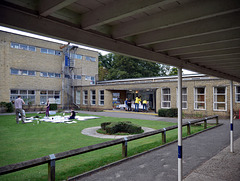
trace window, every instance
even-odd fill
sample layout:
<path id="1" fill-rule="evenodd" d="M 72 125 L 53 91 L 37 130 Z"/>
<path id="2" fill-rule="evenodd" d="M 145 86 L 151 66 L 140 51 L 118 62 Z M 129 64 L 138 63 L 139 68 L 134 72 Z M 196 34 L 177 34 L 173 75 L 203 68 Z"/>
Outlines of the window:
<path id="1" fill-rule="evenodd" d="M 23 90 L 13 89 L 11 90 L 10 91 L 10 101 L 15 101 L 17 99 L 18 95 L 21 95 L 21 98 L 24 100 L 25 104 L 35 104 L 35 90 Z"/>
<path id="2" fill-rule="evenodd" d="M 99 90 L 99 105 L 104 105 L 104 90 Z"/>
<path id="3" fill-rule="evenodd" d="M 83 104 L 86 105 L 88 104 L 88 92 L 89 91 L 85 90 L 83 92 Z"/>
<path id="4" fill-rule="evenodd" d="M 87 76 L 86 74 L 85 79 L 86 80 L 91 80 L 91 76 Z"/>
<path id="5" fill-rule="evenodd" d="M 36 51 L 36 47 L 28 45 L 17 43 L 15 43 L 11 42 L 11 48 L 19 49 L 31 51 Z"/>
<path id="6" fill-rule="evenodd" d="M 61 51 L 57 51 L 56 49 L 55 54 L 56 55 L 61 56 Z"/>
<path id="7" fill-rule="evenodd" d="M 95 90 L 91 90 L 91 105 L 96 105 L 96 91 Z"/>
<path id="8" fill-rule="evenodd" d="M 79 79 L 80 80 L 81 79 L 81 75 L 74 75 L 74 79 Z"/>
<path id="9" fill-rule="evenodd" d="M 164 108 L 171 108 L 171 99 L 170 88 L 164 88 L 163 87 L 162 92 L 161 107 Z"/>
<path id="10" fill-rule="evenodd" d="M 76 91 L 76 104 L 80 104 L 80 98 L 81 92 L 80 91 Z"/>
<path id="11" fill-rule="evenodd" d="M 236 95 L 235 99 L 237 103 L 240 103 L 240 86 L 236 86 L 235 91 L 235 97 Z"/>
<path id="12" fill-rule="evenodd" d="M 198 87 L 200 88 L 195 88 L 194 95 L 194 109 L 199 110 L 204 110 L 206 109 L 206 105 L 205 92 L 205 87 Z"/>
<path id="13" fill-rule="evenodd" d="M 19 73 L 19 70 L 17 69 L 15 69 L 11 68 L 10 70 L 11 74 L 16 75 L 20 74 Z"/>
<path id="14" fill-rule="evenodd" d="M 48 76 L 52 78 L 55 77 L 55 73 L 52 73 L 48 72 Z"/>
<path id="15" fill-rule="evenodd" d="M 61 104 L 61 99 L 60 95 L 61 97 L 60 91 L 46 90 L 41 90 L 40 93 L 40 105 L 45 105 L 47 103 L 47 99 L 51 98 L 54 99 L 56 104 Z"/>
<path id="16" fill-rule="evenodd" d="M 61 55 L 61 51 L 53 50 L 54 49 L 41 48 L 40 52 L 43 53 L 54 55 L 62 56 Z"/>
<path id="17" fill-rule="evenodd" d="M 59 73 L 55 73 L 55 77 L 57 78 L 61 78 L 61 74 Z"/>
<path id="18" fill-rule="evenodd" d="M 34 71 L 28 71 L 28 75 L 33 76 L 37 75 L 36 74 L 36 72 Z"/>
<path id="19" fill-rule="evenodd" d="M 214 87 L 213 90 L 213 110 L 216 111 L 226 111 L 227 109 L 227 102 L 226 95 L 227 97 L 226 92 L 226 87 Z"/>
<path id="20" fill-rule="evenodd" d="M 90 84 L 95 84 L 95 77 L 91 77 L 91 80 Z"/>
<path id="21" fill-rule="evenodd" d="M 94 57 L 86 56 L 86 60 L 89 61 L 95 62 L 96 60 L 96 58 Z"/>
<path id="22" fill-rule="evenodd" d="M 36 71 L 27 70 L 23 70 L 15 69 L 11 68 L 10 71 L 12 75 L 22 75 L 35 76 L 36 75 Z"/>
<path id="23" fill-rule="evenodd" d="M 182 88 L 182 107 L 183 109 L 187 109 L 187 105 L 188 107 L 187 102 L 187 88 Z M 178 107 L 178 87 L 177 90 L 177 99 L 176 103 L 177 103 L 176 107 Z"/>
<path id="24" fill-rule="evenodd" d="M 72 59 L 82 59 L 82 55 L 81 54 L 77 54 L 71 53 L 70 56 Z"/>

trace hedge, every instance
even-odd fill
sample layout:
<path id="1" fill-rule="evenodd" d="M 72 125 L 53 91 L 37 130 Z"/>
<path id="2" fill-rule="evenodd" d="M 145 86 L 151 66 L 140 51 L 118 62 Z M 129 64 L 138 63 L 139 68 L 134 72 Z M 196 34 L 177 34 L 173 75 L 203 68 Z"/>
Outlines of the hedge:
<path id="1" fill-rule="evenodd" d="M 177 117 L 178 115 L 178 109 L 176 108 L 172 108 L 170 109 L 159 109 L 158 112 L 158 116 L 161 117 Z"/>
<path id="2" fill-rule="evenodd" d="M 106 133 L 110 134 L 114 134 L 119 132 L 123 132 L 131 134 L 137 134 L 142 132 L 142 130 L 141 126 L 134 124 L 128 121 L 123 121 L 125 122 L 106 122 L 101 124 L 102 129 L 104 129 L 105 127 Z"/>
<path id="3" fill-rule="evenodd" d="M 57 104 L 50 104 L 50 110 L 57 110 Z"/>

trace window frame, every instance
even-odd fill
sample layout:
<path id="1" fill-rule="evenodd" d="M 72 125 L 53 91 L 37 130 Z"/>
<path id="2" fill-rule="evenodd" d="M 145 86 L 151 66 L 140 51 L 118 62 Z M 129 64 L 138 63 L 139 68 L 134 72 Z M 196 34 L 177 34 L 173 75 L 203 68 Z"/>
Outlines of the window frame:
<path id="1" fill-rule="evenodd" d="M 99 91 L 99 104 L 100 106 L 104 106 L 104 90 L 100 90 Z M 102 98 L 101 100 L 101 98 L 103 94 L 103 100 Z M 101 92 L 102 91 L 103 91 L 103 93 L 102 95 Z M 103 104 L 100 103 L 103 102 Z"/>
<path id="2" fill-rule="evenodd" d="M 206 102 L 206 87 L 202 86 L 203 87 L 199 86 L 201 87 L 194 87 L 194 110 L 197 110 L 201 111 L 202 110 L 206 110 L 206 105 L 207 107 Z M 204 88 L 204 94 L 197 94 L 196 96 L 196 90 L 200 88 Z M 199 95 L 204 95 L 204 101 L 200 101 L 196 100 L 196 97 Z M 197 106 L 195 106 L 199 103 L 204 103 L 204 108 L 202 109 L 197 108 Z"/>
<path id="3" fill-rule="evenodd" d="M 166 109 L 170 109 L 171 107 L 171 89 L 167 87 L 163 88 L 161 90 L 161 108 Z M 170 99 L 166 101 L 165 102 L 163 98 L 165 95 L 168 95 L 166 96 L 170 98 Z M 165 89 L 169 89 L 169 94 L 165 94 L 163 93 Z M 164 107 L 164 103 L 169 103 L 169 107 Z"/>
<path id="4" fill-rule="evenodd" d="M 227 87 L 225 86 L 218 86 L 216 87 L 217 86 L 213 87 L 213 111 L 227 111 Z M 219 97 L 217 96 L 223 96 L 224 94 L 224 97 L 225 101 L 223 102 L 216 102 L 215 100 L 215 96 Z M 215 109 L 215 104 L 225 104 L 225 106 L 224 110 L 219 109 Z M 215 87 L 216 89 L 219 88 L 225 88 L 225 93 L 215 93 Z"/>
<path id="5" fill-rule="evenodd" d="M 84 90 L 82 91 L 83 93 L 83 105 L 88 105 L 88 90 Z M 87 98 L 86 99 L 86 97 L 87 97 Z"/>
<path id="6" fill-rule="evenodd" d="M 91 105 L 96 105 L 96 90 L 90 90 L 91 101 Z M 94 94 L 92 93 L 95 92 Z M 95 98 L 94 99 L 94 97 L 95 97 Z"/>
<path id="7" fill-rule="evenodd" d="M 15 101 L 19 95 L 21 96 L 27 106 L 28 102 L 29 104 L 29 99 L 33 100 L 32 105 L 36 105 L 36 90 L 22 89 L 10 89 L 10 101 Z M 12 93 L 13 90 L 18 92 L 15 93 Z M 33 93 L 29 93 L 33 91 L 35 93 L 31 94 Z M 22 92 L 26 92 L 27 93 L 22 93 Z"/>
<path id="8" fill-rule="evenodd" d="M 41 103 L 41 97 L 46 97 L 46 102 L 47 101 L 47 99 L 52 98 L 54 98 L 56 102 L 56 104 L 60 105 L 61 103 L 61 91 L 57 90 L 40 90 L 39 94 L 40 96 L 40 105 L 46 105 L 46 103 L 47 102 Z M 46 92 L 45 94 L 41 94 L 41 92 Z M 58 97 L 60 98 L 55 98 Z"/>

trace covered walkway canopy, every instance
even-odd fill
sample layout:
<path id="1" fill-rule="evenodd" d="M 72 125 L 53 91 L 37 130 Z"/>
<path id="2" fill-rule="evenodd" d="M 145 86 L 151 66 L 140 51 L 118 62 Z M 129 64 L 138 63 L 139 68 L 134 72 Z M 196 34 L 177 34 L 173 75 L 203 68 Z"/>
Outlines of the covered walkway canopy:
<path id="1" fill-rule="evenodd" d="M 199 72 L 240 82 L 240 76 L 239 72 L 240 66 L 240 1 L 238 0 L 134 0 L 40 0 L 2 0 L 0 3 L 0 25 L 6 26 L 63 40 L 83 44 L 89 46 L 123 54 L 141 59 L 153 61 Z"/>
<path id="2" fill-rule="evenodd" d="M 232 109 L 233 101 L 233 81 L 240 82 L 240 23 L 239 19 L 240 15 L 240 0 L 2 0 L 0 3 L 0 25 L 6 26 L 71 42 L 81 44 L 146 60 L 170 65 L 178 67 L 178 95 L 182 95 L 182 68 L 231 80 L 230 86 L 231 128 L 230 134 L 231 152 L 233 152 L 233 125 L 232 121 L 233 113 Z M 182 180 L 182 96 L 178 96 L 178 180 Z"/>

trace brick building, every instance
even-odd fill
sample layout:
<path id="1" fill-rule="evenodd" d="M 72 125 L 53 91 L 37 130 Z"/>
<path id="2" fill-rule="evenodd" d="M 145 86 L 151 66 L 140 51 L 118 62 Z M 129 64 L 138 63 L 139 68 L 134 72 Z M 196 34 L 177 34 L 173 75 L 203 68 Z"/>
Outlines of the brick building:
<path id="1" fill-rule="evenodd" d="M 17 95 L 21 95 L 27 102 L 31 102 L 34 108 L 41 109 L 48 98 L 54 101 L 60 106 L 70 104 L 71 106 L 74 104 L 84 109 L 95 110 L 112 109 L 114 101 L 120 104 L 127 98 L 134 100 L 138 94 L 149 101 L 149 107 L 153 110 L 175 108 L 177 107 L 177 76 L 159 77 L 105 81 L 97 81 L 98 69 L 98 52 L 78 48 L 73 51 L 69 48 L 71 59 L 75 61 L 68 63 L 73 65 L 67 65 L 64 50 L 61 44 L 46 41 L 4 32 L 0 32 L 0 102 L 8 102 L 15 99 Z M 217 114 L 221 116 L 229 116 L 230 86 L 228 80 L 208 76 L 201 74 L 183 75 L 183 110 L 184 114 L 202 115 L 212 115 Z M 234 111 L 237 112 L 240 108 L 240 83 L 234 82 Z"/>
<path id="2" fill-rule="evenodd" d="M 8 102 L 16 99 L 17 95 L 21 95 L 27 103 L 31 103 L 33 107 L 40 108 L 46 104 L 46 100 L 50 99 L 60 105 L 63 103 L 68 103 L 71 98 L 69 95 L 72 95 L 72 88 L 76 86 L 95 84 L 98 71 L 98 52 L 74 47 L 74 52 L 69 47 L 69 50 L 64 49 L 61 44 L 14 34 L 4 32 L 0 32 L 0 102 Z M 71 59 L 71 65 L 66 66 L 67 61 L 64 51 L 67 50 Z"/>

